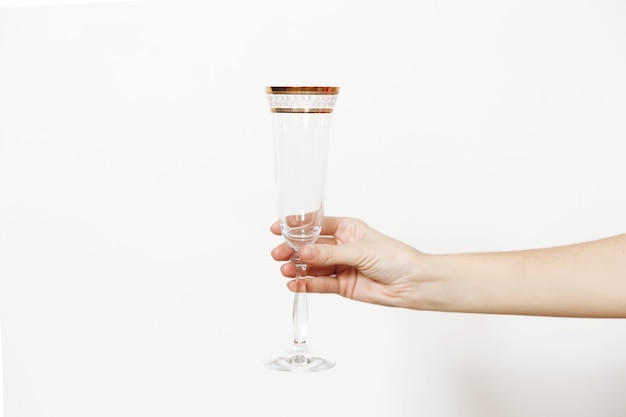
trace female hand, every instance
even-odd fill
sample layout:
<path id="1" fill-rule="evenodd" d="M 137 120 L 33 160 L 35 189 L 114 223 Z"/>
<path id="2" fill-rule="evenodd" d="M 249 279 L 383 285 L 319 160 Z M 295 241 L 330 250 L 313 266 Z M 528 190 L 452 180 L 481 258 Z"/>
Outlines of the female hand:
<path id="1" fill-rule="evenodd" d="M 334 293 L 356 300 L 383 305 L 423 310 L 500 314 L 533 315 L 577 317 L 626 317 L 626 234 L 582 243 L 555 247 L 516 251 L 427 255 L 401 242 L 384 235 L 369 227 L 362 220 L 342 217 L 325 217 L 317 244 L 305 246 L 300 250 L 300 259 L 309 265 L 306 291 L 317 293 Z M 285 242 L 272 250 L 272 257 L 278 261 L 288 261 L 294 252 Z M 295 267 L 291 262 L 281 266 L 282 275 L 295 278 Z M 270 230 L 280 236 L 280 226 L 275 222 Z M 287 286 L 296 292 L 296 283 L 293 279 Z"/>
<path id="2" fill-rule="evenodd" d="M 371 228 L 359 219 L 340 217 L 325 217 L 323 223 L 320 237 L 315 244 L 304 246 L 300 251 L 300 259 L 308 265 L 308 276 L 314 277 L 306 279 L 306 291 L 314 293 L 334 293 L 351 299 L 388 306 L 416 308 L 418 295 L 417 286 L 424 281 L 419 281 L 420 258 L 426 256 L 414 248 L 382 234 Z M 275 261 L 288 261 L 295 252 L 286 243 L 282 243 L 270 252 Z M 292 262 L 281 265 L 281 272 L 286 277 L 295 278 L 295 268 Z M 281 235 L 280 224 L 276 221 L 269 230 L 276 235 Z M 296 282 L 293 280 L 288 283 L 288 288 L 292 291 L 296 291 Z"/>

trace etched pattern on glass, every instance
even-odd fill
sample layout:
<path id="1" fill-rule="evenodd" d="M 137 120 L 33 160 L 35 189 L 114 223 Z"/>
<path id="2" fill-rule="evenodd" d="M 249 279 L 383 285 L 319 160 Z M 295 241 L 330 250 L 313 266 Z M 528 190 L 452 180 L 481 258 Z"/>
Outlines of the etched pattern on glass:
<path id="1" fill-rule="evenodd" d="M 274 109 L 278 108 L 285 109 L 327 109 L 332 110 L 334 106 L 337 96 L 335 95 L 300 94 L 267 94 L 270 108 Z"/>

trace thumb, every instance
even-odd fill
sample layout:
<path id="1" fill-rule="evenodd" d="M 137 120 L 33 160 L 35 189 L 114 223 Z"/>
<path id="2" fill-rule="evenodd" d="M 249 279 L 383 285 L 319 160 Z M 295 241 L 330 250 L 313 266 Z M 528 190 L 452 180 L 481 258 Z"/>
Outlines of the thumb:
<path id="1" fill-rule="evenodd" d="M 311 265 L 322 266 L 341 265 L 345 265 L 358 267 L 359 262 L 362 257 L 361 251 L 356 248 L 354 243 L 350 244 L 340 245 L 321 244 L 307 245 L 301 248 L 299 253 L 301 260 Z"/>

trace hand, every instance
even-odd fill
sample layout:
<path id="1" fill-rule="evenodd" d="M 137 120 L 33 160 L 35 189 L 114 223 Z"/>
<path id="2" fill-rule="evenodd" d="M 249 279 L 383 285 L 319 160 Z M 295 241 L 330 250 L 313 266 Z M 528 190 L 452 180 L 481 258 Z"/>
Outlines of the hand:
<path id="1" fill-rule="evenodd" d="M 481 313 L 578 317 L 626 317 L 626 234 L 582 243 L 548 248 L 516 251 L 427 255 L 401 242 L 379 233 L 358 219 L 339 217 L 325 217 L 317 244 L 302 247 L 299 254 L 302 261 L 309 265 L 305 291 L 316 293 L 334 293 L 356 300 L 383 305 L 423 310 Z M 288 261 L 294 252 L 285 242 L 272 250 L 272 257 L 278 261 Z M 291 262 L 281 266 L 282 275 L 295 278 L 295 267 Z M 280 226 L 276 222 L 270 227 L 273 234 L 280 235 Z M 290 290 L 297 292 L 296 283 L 294 279 L 287 284 Z"/>
<path id="2" fill-rule="evenodd" d="M 306 278 L 306 291 L 314 293 L 333 293 L 355 300 L 388 306 L 416 308 L 419 281 L 420 258 L 426 256 L 410 246 L 384 235 L 369 227 L 362 220 L 340 217 L 325 217 L 323 223 L 320 237 L 314 245 L 304 246 L 300 251 L 300 259 L 308 265 L 307 275 L 314 278 Z M 288 261 L 295 252 L 286 243 L 282 243 L 270 252 L 275 261 Z M 281 266 L 281 273 L 286 277 L 295 278 L 295 266 L 289 261 Z M 276 221 L 269 230 L 276 235 L 281 235 L 280 224 Z M 291 279 L 287 287 L 292 291 L 296 291 L 296 281 Z"/>

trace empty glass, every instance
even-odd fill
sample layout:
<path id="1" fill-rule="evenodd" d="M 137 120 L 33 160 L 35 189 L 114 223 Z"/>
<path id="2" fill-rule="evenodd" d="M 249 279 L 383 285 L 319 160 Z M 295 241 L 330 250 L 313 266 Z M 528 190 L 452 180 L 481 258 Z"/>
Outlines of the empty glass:
<path id="1" fill-rule="evenodd" d="M 332 360 L 316 355 L 306 343 L 306 337 L 308 321 L 308 304 L 306 290 L 307 265 L 301 261 L 298 254 L 301 247 L 306 244 L 314 243 L 319 236 L 322 225 L 328 154 L 328 148 L 331 117 L 339 87 L 266 87 L 266 92 L 272 115 L 273 123 L 275 158 L 275 174 L 278 217 L 284 239 L 296 251 L 291 260 L 296 268 L 297 289 L 294 294 L 293 311 L 294 342 L 285 353 L 267 361 L 266 365 L 272 369 L 284 371 L 299 372 L 321 371 L 332 368 L 335 364 Z"/>

